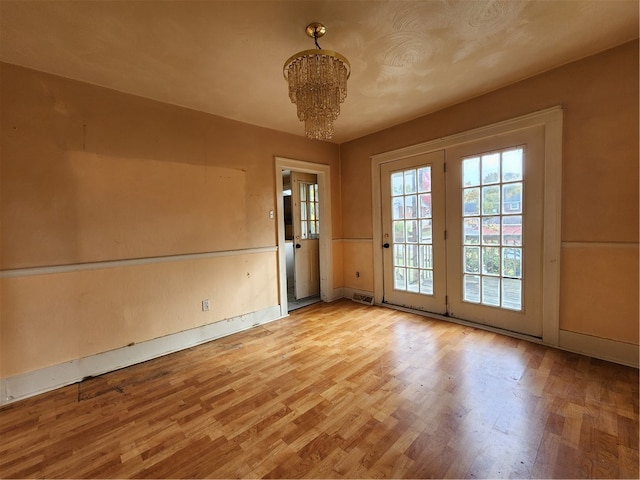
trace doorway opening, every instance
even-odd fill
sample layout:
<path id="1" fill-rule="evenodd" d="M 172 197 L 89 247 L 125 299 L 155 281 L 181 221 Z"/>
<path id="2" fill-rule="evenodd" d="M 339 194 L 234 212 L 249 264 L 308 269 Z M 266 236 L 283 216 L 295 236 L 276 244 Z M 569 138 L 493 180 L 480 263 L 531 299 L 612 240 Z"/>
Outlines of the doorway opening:
<path id="1" fill-rule="evenodd" d="M 319 197 L 317 175 L 284 169 L 282 172 L 284 221 L 285 225 L 285 250 L 288 312 L 316 303 L 320 301 L 319 250 L 320 229 L 319 224 Z"/>
<path id="2" fill-rule="evenodd" d="M 320 301 L 330 301 L 334 300 L 333 283 L 330 178 L 330 166 L 279 157 L 275 157 L 276 198 L 278 241 L 279 291 L 282 316 L 286 316 L 289 311 Z"/>

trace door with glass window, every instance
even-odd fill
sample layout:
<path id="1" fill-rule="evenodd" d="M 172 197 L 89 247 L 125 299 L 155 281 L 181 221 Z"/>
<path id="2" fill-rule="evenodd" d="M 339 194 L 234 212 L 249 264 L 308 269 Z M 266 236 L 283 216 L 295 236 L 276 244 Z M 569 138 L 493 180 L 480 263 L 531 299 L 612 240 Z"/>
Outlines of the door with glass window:
<path id="1" fill-rule="evenodd" d="M 533 127 L 497 137 L 447 149 L 447 181 L 448 279 L 447 289 L 449 298 L 448 312 L 451 316 L 534 336 L 542 336 L 542 267 L 544 175 L 544 127 Z"/>
<path id="2" fill-rule="evenodd" d="M 542 257 L 544 154 L 544 131 L 542 127 L 531 127 L 506 134 L 449 147 L 444 150 L 385 163 L 380 166 L 382 215 L 384 301 L 391 304 L 418 309 L 539 337 L 542 332 Z"/>
<path id="3" fill-rule="evenodd" d="M 317 176 L 313 174 L 291 171 L 292 197 L 292 210 L 294 245 L 294 274 L 295 296 L 297 300 L 319 294 L 320 288 L 319 261 L 319 240 L 320 236 L 319 223 L 319 202 Z"/>
<path id="4" fill-rule="evenodd" d="M 445 224 L 444 151 L 438 151 L 381 165 L 381 178 L 383 237 L 384 289 L 384 301 L 396 305 L 442 314 L 446 313 L 446 266 L 444 234 Z"/>

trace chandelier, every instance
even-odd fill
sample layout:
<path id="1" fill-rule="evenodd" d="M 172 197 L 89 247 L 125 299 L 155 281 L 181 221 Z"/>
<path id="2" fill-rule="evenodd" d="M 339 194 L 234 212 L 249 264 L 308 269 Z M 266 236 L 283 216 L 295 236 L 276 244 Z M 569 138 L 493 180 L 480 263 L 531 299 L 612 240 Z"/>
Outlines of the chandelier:
<path id="1" fill-rule="evenodd" d="M 340 113 L 340 104 L 345 100 L 347 93 L 347 80 L 350 74 L 350 64 L 345 57 L 336 52 L 323 49 L 318 45 L 318 38 L 323 36 L 326 32 L 325 26 L 317 22 L 309 24 L 306 28 L 306 34 L 314 39 L 316 49 L 302 51 L 289 58 L 284 65 L 283 74 L 289 85 L 289 95 L 291 102 L 297 105 L 297 115 L 300 121 L 304 121 L 306 136 L 312 139 L 327 140 L 332 138 L 334 132 L 333 123 L 338 117 Z"/>

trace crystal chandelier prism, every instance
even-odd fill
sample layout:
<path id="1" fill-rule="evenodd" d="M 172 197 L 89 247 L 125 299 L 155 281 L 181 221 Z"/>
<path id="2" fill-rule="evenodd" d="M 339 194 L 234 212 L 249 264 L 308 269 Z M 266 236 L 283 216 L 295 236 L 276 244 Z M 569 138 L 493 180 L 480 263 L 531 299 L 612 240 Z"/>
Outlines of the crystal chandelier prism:
<path id="1" fill-rule="evenodd" d="M 289 85 L 289 96 L 292 103 L 296 104 L 298 118 L 305 123 L 305 135 L 312 139 L 327 140 L 332 138 L 334 132 L 333 123 L 338 117 L 340 113 L 340 104 L 345 100 L 347 93 L 347 80 L 350 74 L 350 64 L 345 57 L 336 52 L 319 48 L 317 39 L 326 33 L 326 27 L 318 22 L 309 24 L 306 28 L 306 34 L 314 39 L 316 49 L 302 51 L 289 58 L 284 65 L 283 74 Z"/>

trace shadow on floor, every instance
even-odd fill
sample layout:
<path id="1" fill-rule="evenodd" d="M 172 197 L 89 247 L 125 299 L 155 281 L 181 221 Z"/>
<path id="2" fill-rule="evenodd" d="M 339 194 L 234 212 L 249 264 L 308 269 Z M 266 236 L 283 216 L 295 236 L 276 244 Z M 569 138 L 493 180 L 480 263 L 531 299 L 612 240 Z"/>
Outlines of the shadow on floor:
<path id="1" fill-rule="evenodd" d="M 287 301 L 288 303 L 288 310 L 289 312 L 321 301 L 319 295 L 317 295 L 301 299 L 295 299 L 295 294 L 293 289 L 288 289 Z"/>

